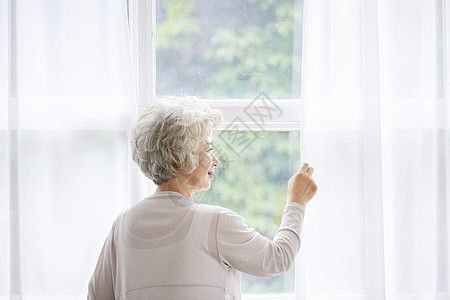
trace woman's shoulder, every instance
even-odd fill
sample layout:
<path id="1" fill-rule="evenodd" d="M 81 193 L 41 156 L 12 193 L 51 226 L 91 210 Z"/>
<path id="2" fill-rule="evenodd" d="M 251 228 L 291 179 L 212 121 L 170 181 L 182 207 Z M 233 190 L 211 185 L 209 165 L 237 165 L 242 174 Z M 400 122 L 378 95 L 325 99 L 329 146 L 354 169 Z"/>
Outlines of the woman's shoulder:
<path id="1" fill-rule="evenodd" d="M 244 220 L 242 216 L 230 209 L 225 207 L 215 205 L 205 204 L 201 203 L 203 204 L 199 204 L 199 209 L 205 212 L 209 212 L 213 214 L 217 215 L 218 221 L 220 225 L 220 227 L 224 227 L 231 226 L 235 224 L 244 224 Z"/>
<path id="2" fill-rule="evenodd" d="M 227 208 L 221 206 L 208 204 L 204 203 L 200 203 L 199 205 L 198 203 L 198 209 L 211 212 L 214 212 L 223 215 L 238 215 L 237 213 Z"/>
<path id="3" fill-rule="evenodd" d="M 224 208 L 220 206 L 203 203 L 198 203 L 196 206 L 196 211 L 199 213 L 208 213 L 219 214 Z"/>

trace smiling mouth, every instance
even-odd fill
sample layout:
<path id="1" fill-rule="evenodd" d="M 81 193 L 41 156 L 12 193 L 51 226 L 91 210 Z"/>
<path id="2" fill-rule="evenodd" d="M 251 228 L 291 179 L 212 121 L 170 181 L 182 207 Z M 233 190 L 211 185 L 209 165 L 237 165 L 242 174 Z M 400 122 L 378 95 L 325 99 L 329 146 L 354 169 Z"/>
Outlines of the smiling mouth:
<path id="1" fill-rule="evenodd" d="M 214 173 L 214 171 L 208 171 L 208 175 L 212 178 Z"/>

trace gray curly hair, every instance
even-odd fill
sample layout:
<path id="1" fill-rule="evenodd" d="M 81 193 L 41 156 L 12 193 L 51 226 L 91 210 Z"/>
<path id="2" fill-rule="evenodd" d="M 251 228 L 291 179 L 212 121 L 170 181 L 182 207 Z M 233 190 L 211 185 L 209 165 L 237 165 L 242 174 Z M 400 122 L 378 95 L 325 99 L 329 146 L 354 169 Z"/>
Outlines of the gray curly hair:
<path id="1" fill-rule="evenodd" d="M 143 111 L 132 130 L 131 143 L 133 160 L 140 168 L 143 173 L 157 185 L 175 177 L 176 171 L 185 174 L 190 174 L 199 166 L 198 156 L 196 152 L 199 144 L 218 130 L 218 126 L 223 119 L 219 110 L 213 109 L 208 105 L 200 102 L 194 97 L 185 97 L 181 98 L 171 97 L 165 97 L 150 102 Z"/>

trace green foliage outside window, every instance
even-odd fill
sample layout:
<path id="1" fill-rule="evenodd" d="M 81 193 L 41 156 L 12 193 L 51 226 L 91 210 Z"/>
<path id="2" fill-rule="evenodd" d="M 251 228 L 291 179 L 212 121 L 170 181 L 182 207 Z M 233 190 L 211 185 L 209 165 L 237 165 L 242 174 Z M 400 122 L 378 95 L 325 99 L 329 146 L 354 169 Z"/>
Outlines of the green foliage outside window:
<path id="1" fill-rule="evenodd" d="M 293 41 L 301 41 L 301 31 L 299 27 L 302 15 L 300 1 L 286 0 L 242 1 L 202 0 L 162 0 L 157 2 L 157 30 L 156 35 L 157 49 L 157 94 L 161 96 L 174 93 L 198 96 L 202 98 L 243 98 L 252 99 L 262 90 L 272 98 L 291 98 L 298 93 L 300 82 L 293 82 L 294 73 L 299 73 L 300 67 L 301 45 L 297 45 Z"/>

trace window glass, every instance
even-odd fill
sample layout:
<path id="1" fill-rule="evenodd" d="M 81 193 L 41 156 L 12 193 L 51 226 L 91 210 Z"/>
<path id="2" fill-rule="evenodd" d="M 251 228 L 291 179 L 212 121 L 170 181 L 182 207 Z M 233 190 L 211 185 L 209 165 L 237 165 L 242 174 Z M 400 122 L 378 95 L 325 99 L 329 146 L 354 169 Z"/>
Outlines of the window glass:
<path id="1" fill-rule="evenodd" d="M 274 99 L 287 98 L 300 98 L 301 50 L 302 30 L 301 26 L 302 12 L 302 0 L 227 1 L 215 0 L 156 0 L 157 23 L 156 28 L 156 96 L 173 95 L 192 95 L 202 98 L 253 99 L 261 90 Z"/>
<path id="2" fill-rule="evenodd" d="M 272 238 L 279 226 L 286 201 L 288 179 L 296 170 L 300 163 L 299 150 L 300 135 L 298 131 L 284 132 L 251 132 L 223 131 L 213 138 L 213 151 L 221 163 L 216 170 L 210 190 L 197 194 L 197 201 L 225 207 L 239 213 L 244 219 L 248 225 L 267 237 Z M 260 279 L 242 274 L 242 292 L 250 294 L 257 293 L 294 293 L 294 267 L 287 273 L 267 279 Z"/>

